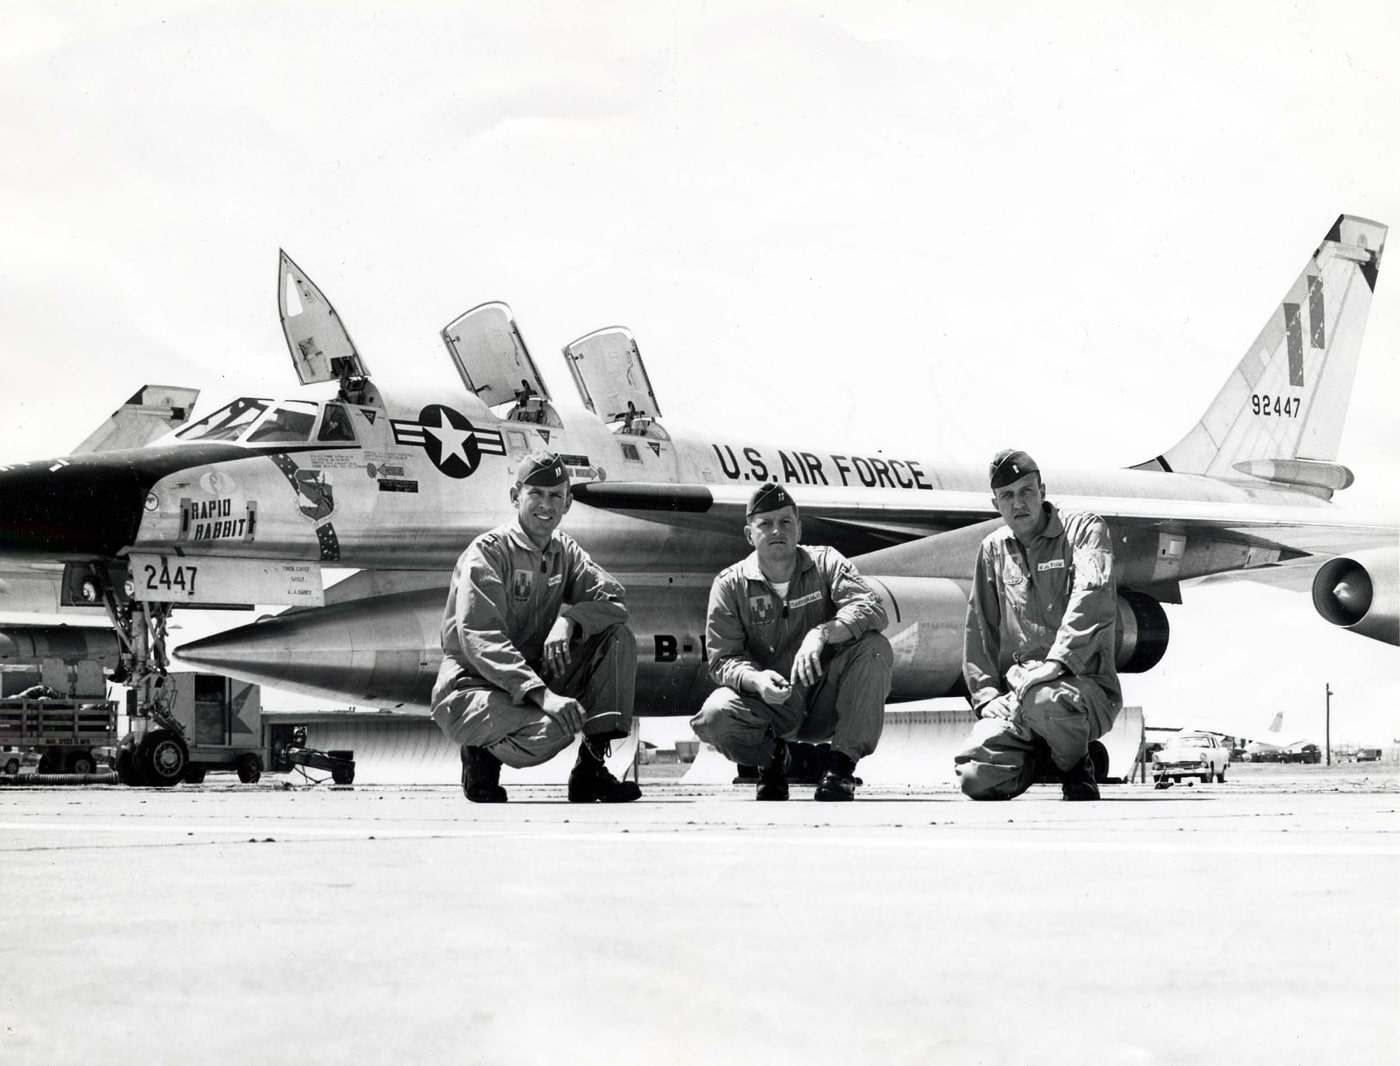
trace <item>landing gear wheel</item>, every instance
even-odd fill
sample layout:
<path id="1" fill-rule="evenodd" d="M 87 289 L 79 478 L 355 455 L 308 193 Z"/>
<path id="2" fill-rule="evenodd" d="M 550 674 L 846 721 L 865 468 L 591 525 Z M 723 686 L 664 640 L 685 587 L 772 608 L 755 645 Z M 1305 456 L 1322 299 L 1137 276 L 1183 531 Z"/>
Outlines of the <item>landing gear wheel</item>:
<path id="1" fill-rule="evenodd" d="M 240 757 L 236 765 L 237 774 L 240 782 L 247 784 L 256 783 L 260 778 L 262 771 L 261 759 L 255 754 L 249 753 Z"/>
<path id="2" fill-rule="evenodd" d="M 344 785 L 353 783 L 354 779 L 354 769 L 353 765 L 348 765 L 344 766 L 336 766 L 331 769 L 332 780 L 335 784 Z"/>
<path id="3" fill-rule="evenodd" d="M 191 764 L 185 771 L 183 780 L 187 783 L 192 784 L 199 784 L 204 781 L 206 773 L 206 767 L 202 765 L 195 765 Z"/>
<path id="4" fill-rule="evenodd" d="M 147 734 L 137 751 L 137 761 L 144 772 L 148 783 L 157 787 L 171 787 L 181 781 L 189 764 L 189 752 L 184 740 L 177 734 L 167 729 L 159 729 Z"/>

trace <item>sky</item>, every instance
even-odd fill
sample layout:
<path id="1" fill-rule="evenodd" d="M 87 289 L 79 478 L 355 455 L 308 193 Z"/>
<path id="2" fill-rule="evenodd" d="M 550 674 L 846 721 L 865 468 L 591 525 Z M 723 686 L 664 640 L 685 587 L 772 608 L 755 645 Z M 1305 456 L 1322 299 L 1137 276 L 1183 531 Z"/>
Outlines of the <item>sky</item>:
<path id="1" fill-rule="evenodd" d="M 1182 4 L 776 3 L 23 3 L 0 4 L 0 420 L 0 459 L 63 455 L 143 383 L 198 386 L 206 398 L 297 392 L 275 310 L 277 252 L 284 248 L 332 300 L 374 375 L 458 386 L 437 334 L 458 313 L 485 300 L 506 300 L 557 399 L 574 396 L 559 348 L 587 331 L 619 323 L 635 331 L 667 424 L 799 444 L 895 450 L 978 463 L 1012 441 L 1049 466 L 1126 466 L 1163 452 L 1196 421 L 1338 213 L 1400 222 L 1400 11 L 1387 2 Z M 1188 591 L 1165 664 L 1126 687 L 1152 720 L 1201 705 L 1321 729 L 1324 683 L 1333 687 L 1333 736 L 1380 744 L 1400 735 L 1396 649 L 1329 630 L 1302 596 L 1217 584 Z M 1382 266 L 1340 457 L 1359 478 L 1341 498 L 1359 505 L 1395 500 L 1400 432 L 1400 283 Z"/>

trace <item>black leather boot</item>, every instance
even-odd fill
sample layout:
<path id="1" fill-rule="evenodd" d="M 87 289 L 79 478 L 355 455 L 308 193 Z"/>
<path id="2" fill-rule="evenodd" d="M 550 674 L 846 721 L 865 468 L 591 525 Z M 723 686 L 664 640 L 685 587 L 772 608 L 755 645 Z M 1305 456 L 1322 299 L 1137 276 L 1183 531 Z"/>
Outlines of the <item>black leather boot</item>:
<path id="1" fill-rule="evenodd" d="M 789 786 L 787 772 L 790 758 L 786 743 L 780 738 L 775 738 L 773 755 L 760 774 L 755 797 L 759 801 L 786 801 L 789 797 Z"/>
<path id="2" fill-rule="evenodd" d="M 591 802 L 614 803 L 628 802 L 638 799 L 641 794 L 639 785 L 635 782 L 619 781 L 607 768 L 604 761 L 609 749 L 608 742 L 586 738 L 581 742 L 577 760 L 568 780 L 568 798 L 570 802 Z"/>
<path id="3" fill-rule="evenodd" d="M 498 783 L 502 762 L 485 748 L 463 745 L 461 751 L 463 792 L 469 801 L 479 803 L 502 803 L 507 801 L 507 791 Z"/>
<path id="4" fill-rule="evenodd" d="M 1091 758 L 1086 754 L 1081 762 L 1070 770 L 1062 771 L 1062 799 L 1070 801 L 1090 801 L 1099 799 L 1100 795 Z"/>
<path id="5" fill-rule="evenodd" d="M 850 801 L 854 799 L 856 785 L 855 770 L 855 761 L 843 753 L 832 751 L 828 759 L 828 767 L 814 793 L 814 799 L 818 801 Z"/>

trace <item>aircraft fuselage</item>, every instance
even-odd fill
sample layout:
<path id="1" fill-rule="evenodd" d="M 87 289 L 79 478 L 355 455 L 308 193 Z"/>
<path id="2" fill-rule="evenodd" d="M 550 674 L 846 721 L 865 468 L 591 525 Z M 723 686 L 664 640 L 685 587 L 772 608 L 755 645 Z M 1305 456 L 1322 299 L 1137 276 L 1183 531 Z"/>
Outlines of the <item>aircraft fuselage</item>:
<path id="1" fill-rule="evenodd" d="M 115 556 L 128 549 L 189 557 L 273 559 L 349 569 L 449 570 L 471 537 L 510 519 L 512 473 L 521 455 L 542 448 L 563 453 L 578 485 L 706 485 L 741 493 L 770 478 L 791 485 L 800 505 L 804 485 L 831 497 L 849 493 L 853 509 L 863 501 L 917 500 L 937 493 L 963 513 L 946 528 L 994 518 L 983 471 L 914 456 L 864 455 L 740 440 L 674 438 L 652 425 L 645 436 L 617 433 L 583 410 L 546 425 L 501 420 L 470 397 L 459 396 L 450 403 L 428 402 L 386 408 L 347 406 L 356 439 L 339 443 L 236 444 L 178 440 L 126 452 L 0 468 L 0 554 L 71 558 Z M 746 553 L 739 522 L 712 528 L 699 520 L 681 528 L 575 503 L 563 526 L 609 569 L 713 573 Z M 1047 472 L 1052 498 L 1174 501 L 1183 505 L 1252 504 L 1296 509 L 1327 506 L 1303 494 L 1150 471 Z M 849 553 L 913 539 L 939 530 L 886 520 L 870 530 L 821 531 Z M 432 423 L 454 417 L 460 424 L 448 435 Z"/>

